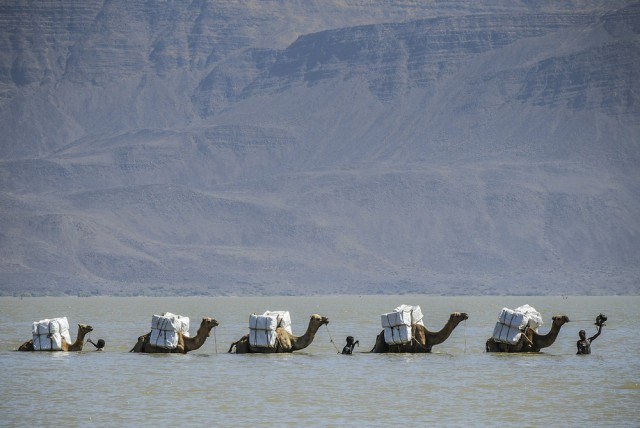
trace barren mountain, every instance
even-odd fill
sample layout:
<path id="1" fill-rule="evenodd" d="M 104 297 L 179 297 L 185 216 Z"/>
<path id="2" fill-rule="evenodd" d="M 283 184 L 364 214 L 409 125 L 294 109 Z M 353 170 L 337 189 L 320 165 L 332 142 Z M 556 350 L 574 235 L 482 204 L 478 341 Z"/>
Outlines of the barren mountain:
<path id="1" fill-rule="evenodd" d="M 0 3 L 0 294 L 259 294 L 366 293 L 497 294 L 638 294 L 640 279 L 640 1 L 532 1 L 433 2 L 248 0 L 235 2 L 11 1 Z"/>

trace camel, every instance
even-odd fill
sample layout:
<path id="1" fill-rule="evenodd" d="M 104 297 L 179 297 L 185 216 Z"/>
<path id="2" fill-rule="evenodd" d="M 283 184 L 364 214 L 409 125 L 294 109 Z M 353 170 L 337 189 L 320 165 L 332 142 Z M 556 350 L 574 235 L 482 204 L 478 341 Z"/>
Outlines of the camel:
<path id="1" fill-rule="evenodd" d="M 78 352 L 83 350 L 84 344 L 84 339 L 87 333 L 89 333 L 93 330 L 92 326 L 83 324 L 78 324 L 78 331 L 76 340 L 73 344 L 68 343 L 64 337 L 62 337 L 61 346 L 61 351 L 74 352 Z M 18 349 L 18 351 L 35 351 L 33 343 L 33 338 L 21 345 Z"/>
<path id="2" fill-rule="evenodd" d="M 280 327 L 276 329 L 277 339 L 275 348 L 259 347 L 251 347 L 249 340 L 249 335 L 246 335 L 237 341 L 231 344 L 228 353 L 232 353 L 234 346 L 236 354 L 255 353 L 291 353 L 295 351 L 301 350 L 309 346 L 312 342 L 316 333 L 321 326 L 329 323 L 329 318 L 314 314 L 311 316 L 307 330 L 302 336 L 296 336 L 290 333 L 286 329 Z"/>
<path id="3" fill-rule="evenodd" d="M 201 322 L 200 326 L 197 331 L 196 336 L 190 337 L 179 333 L 178 343 L 175 349 L 168 349 L 154 346 L 150 342 L 151 332 L 139 337 L 137 342 L 129 352 L 142 353 L 180 353 L 184 354 L 199 349 L 210 335 L 211 329 L 219 325 L 218 321 L 210 317 L 204 317 Z"/>
<path id="4" fill-rule="evenodd" d="M 491 338 L 486 341 L 486 352 L 522 353 L 527 353 L 540 352 L 541 349 L 551 346 L 555 341 L 562 326 L 566 323 L 570 321 L 566 315 L 552 317 L 552 325 L 550 331 L 544 335 L 539 334 L 532 329 L 528 329 L 521 337 L 518 343 L 514 345 L 498 342 Z"/>
<path id="5" fill-rule="evenodd" d="M 411 325 L 412 335 L 411 343 L 395 345 L 390 345 L 385 342 L 384 335 L 384 330 L 376 337 L 376 341 L 374 346 L 370 352 L 375 353 L 430 353 L 434 345 L 440 344 L 447 340 L 458 324 L 468 318 L 467 313 L 455 312 L 450 315 L 449 319 L 443 328 L 437 332 L 430 332 L 422 324 L 415 324 Z"/>

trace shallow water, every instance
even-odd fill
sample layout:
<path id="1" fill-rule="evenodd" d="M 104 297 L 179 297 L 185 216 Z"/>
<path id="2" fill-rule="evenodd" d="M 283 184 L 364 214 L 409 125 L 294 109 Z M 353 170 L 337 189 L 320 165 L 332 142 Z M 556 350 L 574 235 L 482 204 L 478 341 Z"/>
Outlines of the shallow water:
<path id="1" fill-rule="evenodd" d="M 268 423 L 290 426 L 384 426 L 395 424 L 446 426 L 640 426 L 640 336 L 640 297 L 438 297 L 420 296 L 365 296 L 214 298 L 0 298 L 0 404 L 1 426 L 177 426 L 245 426 Z M 427 328 L 439 331 L 452 311 L 465 311 L 471 317 L 454 331 L 448 341 L 435 347 L 433 354 L 367 354 L 381 328 L 379 315 L 403 303 L 422 306 Z M 303 334 L 312 312 L 330 317 L 329 328 L 321 328 L 311 346 L 298 353 L 282 355 L 227 355 L 229 344 L 247 332 L 249 313 L 267 310 L 290 310 L 294 334 Z M 567 314 L 573 321 L 562 328 L 555 344 L 536 355 L 497 355 L 483 352 L 501 307 L 515 308 L 527 302 L 541 312 L 545 323 L 539 331 L 547 332 L 554 314 Z M 127 353 L 138 336 L 148 331 L 152 314 L 167 311 L 190 316 L 192 335 L 203 316 L 213 316 L 221 323 L 202 348 L 187 355 L 147 355 Z M 21 353 L 12 351 L 30 337 L 31 323 L 37 319 L 67 316 L 71 325 L 84 322 L 93 326 L 92 340 L 105 339 L 105 352 L 57 353 Z M 595 334 L 594 319 L 602 311 L 610 318 L 600 337 L 592 344 L 592 356 L 575 356 L 575 344 L 580 328 Z M 338 355 L 348 334 L 361 341 L 354 356 Z"/>

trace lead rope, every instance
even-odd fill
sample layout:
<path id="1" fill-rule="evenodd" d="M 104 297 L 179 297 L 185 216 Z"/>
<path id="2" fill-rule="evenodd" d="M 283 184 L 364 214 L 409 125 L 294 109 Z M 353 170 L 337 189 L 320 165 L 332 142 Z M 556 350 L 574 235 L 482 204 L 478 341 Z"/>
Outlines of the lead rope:
<path id="1" fill-rule="evenodd" d="M 464 320 L 464 354 L 466 354 L 467 344 L 467 320 Z"/>
<path id="2" fill-rule="evenodd" d="M 216 332 L 216 328 L 215 327 L 213 328 L 214 338 L 215 351 L 216 355 L 218 353 L 217 342 Z"/>
<path id="3" fill-rule="evenodd" d="M 338 354 L 340 351 L 336 345 L 335 344 L 332 337 L 327 324 L 325 324 L 325 326 L 327 330 L 330 340 L 330 341 L 334 347 Z"/>

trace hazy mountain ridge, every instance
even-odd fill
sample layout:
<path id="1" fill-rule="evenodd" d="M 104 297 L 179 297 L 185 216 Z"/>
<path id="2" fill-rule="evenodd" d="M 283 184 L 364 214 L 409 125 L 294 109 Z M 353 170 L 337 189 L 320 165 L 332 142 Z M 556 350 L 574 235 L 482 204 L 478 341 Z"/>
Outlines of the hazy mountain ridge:
<path id="1" fill-rule="evenodd" d="M 528 15 L 524 16 L 504 15 L 471 15 L 473 16 L 437 18 L 396 24 L 382 24 L 328 31 L 302 36 L 280 54 L 275 62 L 268 70 L 264 79 L 268 83 L 255 85 L 268 91 L 277 89 L 279 79 L 286 78 L 285 82 L 300 80 L 311 85 L 322 79 L 345 78 L 359 74 L 369 74 L 378 78 L 380 82 L 370 82 L 371 89 L 384 101 L 396 94 L 384 94 L 384 87 L 401 88 L 425 87 L 455 71 L 469 56 L 504 46 L 518 39 L 539 36 L 566 26 L 585 25 L 594 21 L 594 17 L 570 15 L 571 20 L 559 15 Z M 339 64 L 348 64 L 347 75 L 341 75 Z M 408 81 L 395 83 L 390 80 L 403 77 Z M 248 95 L 253 95 L 252 87 L 248 87 Z M 390 63 L 402 63 L 397 66 L 388 67 Z M 269 85 L 270 79 L 275 83 Z M 380 83 L 381 88 L 374 83 Z"/>
<path id="2" fill-rule="evenodd" d="M 109 1 L 67 11 L 68 2 L 41 2 L 42 10 L 10 2 L 0 9 L 0 45 L 7 48 L 0 57 L 0 119 L 4 132 L 0 165 L 0 293 L 149 293 L 266 294 L 412 292 L 471 294 L 485 293 L 582 294 L 637 293 L 640 261 L 639 135 L 640 3 L 580 3 L 580 12 L 569 13 L 575 2 L 534 5 L 491 2 L 478 6 L 453 1 L 445 8 L 404 3 L 384 4 L 301 2 L 287 8 L 282 2 L 247 2 L 230 6 L 198 2 L 150 7 Z"/>

